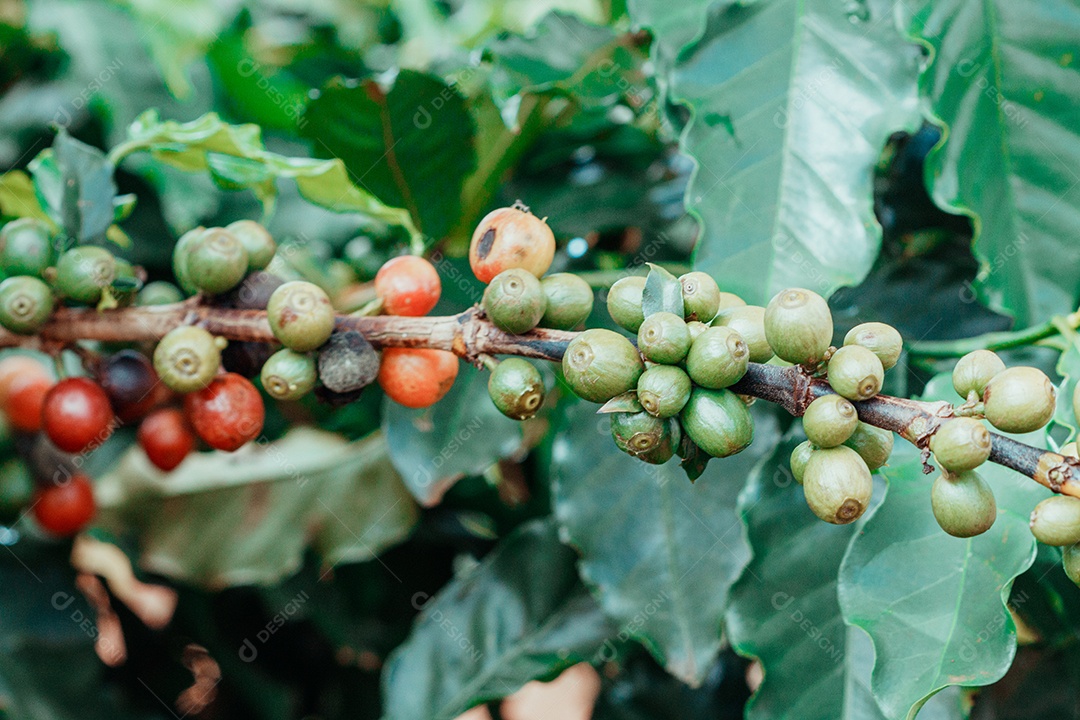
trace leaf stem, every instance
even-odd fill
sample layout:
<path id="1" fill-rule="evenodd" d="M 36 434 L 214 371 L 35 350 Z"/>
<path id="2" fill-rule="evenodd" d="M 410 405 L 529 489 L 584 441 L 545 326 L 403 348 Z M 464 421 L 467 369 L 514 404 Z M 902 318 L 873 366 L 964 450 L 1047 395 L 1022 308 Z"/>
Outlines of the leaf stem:
<path id="1" fill-rule="evenodd" d="M 960 357 L 972 351 L 983 349 L 995 351 L 1027 346 L 1031 345 L 1059 334 L 1063 323 L 1074 330 L 1080 325 L 1080 313 L 1073 313 L 1067 316 L 1056 316 L 1041 324 L 1017 331 L 996 332 L 986 333 L 982 335 L 954 340 L 938 341 L 925 341 L 913 343 L 909 346 L 909 353 L 922 358 L 949 358 Z"/>

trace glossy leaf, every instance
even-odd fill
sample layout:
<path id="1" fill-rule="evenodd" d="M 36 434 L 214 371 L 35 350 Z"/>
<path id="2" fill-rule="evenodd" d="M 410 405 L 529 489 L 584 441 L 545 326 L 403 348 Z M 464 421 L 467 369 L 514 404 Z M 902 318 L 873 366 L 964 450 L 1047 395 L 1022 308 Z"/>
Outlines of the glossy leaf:
<path id="1" fill-rule="evenodd" d="M 662 267 L 648 262 L 650 270 L 642 294 L 642 310 L 645 318 L 657 312 L 670 312 L 682 318 L 684 310 L 681 284 L 677 277 Z"/>
<path id="2" fill-rule="evenodd" d="M 29 175 L 20 170 L 13 170 L 0 175 L 0 213 L 6 216 L 15 217 L 30 217 L 46 221 L 51 225 L 56 226 L 41 205 L 35 192 L 33 182 Z"/>
<path id="3" fill-rule="evenodd" d="M 113 177 L 114 168 L 105 155 L 98 149 L 76 140 L 61 129 L 51 149 L 42 152 L 30 165 L 36 191 L 54 221 L 62 226 L 67 236 L 80 243 L 94 242 L 101 239 L 113 221 L 114 206 L 117 190 Z"/>

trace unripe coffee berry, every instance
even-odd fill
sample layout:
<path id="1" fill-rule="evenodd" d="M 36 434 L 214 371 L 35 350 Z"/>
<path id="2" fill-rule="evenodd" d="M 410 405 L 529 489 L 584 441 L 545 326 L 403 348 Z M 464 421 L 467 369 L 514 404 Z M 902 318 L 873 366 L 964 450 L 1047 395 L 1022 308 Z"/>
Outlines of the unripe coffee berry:
<path id="1" fill-rule="evenodd" d="M 306 352 L 317 349 L 331 337 L 335 323 L 335 313 L 328 296 L 320 287 L 305 281 L 290 281 L 274 290 L 267 305 L 267 317 L 274 335 L 283 345 L 297 352 Z"/>
<path id="2" fill-rule="evenodd" d="M 443 398 L 452 387 L 458 373 L 459 362 L 452 352 L 425 348 L 387 348 L 383 353 L 378 379 L 380 385 L 390 399 L 406 407 L 415 408 L 428 407 Z"/>
<path id="3" fill-rule="evenodd" d="M 174 246 L 172 258 L 173 272 L 178 284 L 186 293 L 191 294 L 197 293 L 199 288 L 195 285 L 188 267 L 188 261 L 189 251 L 207 229 L 200 226 L 187 231 L 179 238 Z"/>
<path id="4" fill-rule="evenodd" d="M 680 416 L 683 429 L 694 443 L 712 457 L 727 457 L 743 450 L 752 443 L 754 426 L 748 407 L 737 395 L 726 389 L 718 390 L 694 387 L 690 398 Z"/>
<path id="5" fill-rule="evenodd" d="M 543 327 L 568 330 L 577 326 L 586 320 L 592 311 L 594 302 L 594 292 L 585 280 L 571 273 L 557 273 L 541 278 L 541 284 L 546 300 L 546 308 L 539 324 Z"/>
<path id="6" fill-rule="evenodd" d="M 996 519 L 996 502 L 991 488 L 976 471 L 966 471 L 954 476 L 939 475 L 935 481 L 931 490 L 932 511 L 939 525 L 946 533 L 955 537 L 964 538 L 976 536 L 989 530 Z"/>
<path id="7" fill-rule="evenodd" d="M 248 256 L 245 247 L 237 237 L 224 228 L 210 228 L 202 233 L 190 246 L 187 251 L 186 267 L 192 283 L 199 289 L 210 294 L 224 293 L 238 285 L 248 271 Z"/>
<path id="8" fill-rule="evenodd" d="M 9 277 L 23 275 L 40 277 L 44 270 L 52 264 L 54 253 L 49 226 L 42 221 L 32 218 L 19 218 L 4 225 L 0 233 L 0 270 Z"/>
<path id="9" fill-rule="evenodd" d="M 520 268 L 539 278 L 547 271 L 553 260 L 555 249 L 555 237 L 546 222 L 529 212 L 526 208 L 509 207 L 495 210 L 484 217 L 475 229 L 470 242 L 469 261 L 475 275 L 482 282 L 486 283 L 505 270 L 513 268 Z"/>
<path id="10" fill-rule="evenodd" d="M 509 333 L 520 334 L 535 328 L 544 314 L 546 307 L 546 299 L 539 280 L 529 272 L 520 268 L 512 268 L 502 272 L 492 279 L 483 295 L 482 306 L 489 319 L 499 328 Z"/>
<path id="11" fill-rule="evenodd" d="M 542 377 L 538 369 L 526 360 L 519 358 L 507 358 L 501 362 L 492 370 L 488 385 L 489 395 L 496 407 L 506 416 L 516 420 L 524 420 L 534 416 L 544 401 L 544 386 Z"/>
<path id="12" fill-rule="evenodd" d="M 8 277 L 0 283 L 0 324 L 8 330 L 17 334 L 34 334 L 40 330 L 49 318 L 52 312 L 54 303 L 53 292 L 47 284 L 37 277 L 24 276 Z"/>
<path id="13" fill-rule="evenodd" d="M 638 276 L 633 276 L 620 279 L 612 285 L 607 294 L 607 307 L 610 317 L 621 327 L 636 334 L 644 320 L 642 305 L 642 297 L 646 278 Z"/>
<path id="14" fill-rule="evenodd" d="M 699 271 L 694 271 L 678 277 L 681 284 L 685 319 L 709 322 L 714 318 L 719 308 L 721 292 L 715 280 L 706 273 Z"/>
<path id="15" fill-rule="evenodd" d="M 644 368 L 638 351 L 628 339 L 618 333 L 604 329 L 589 329 L 576 336 L 569 344 L 562 360 L 562 368 L 566 381 L 578 396 L 591 402 L 603 403 L 618 395 L 635 388 Z"/>
<path id="16" fill-rule="evenodd" d="M 896 365 L 902 352 L 903 342 L 900 334 L 893 326 L 880 322 L 867 322 L 855 326 L 845 335 L 844 346 L 855 345 L 862 346 L 874 353 L 881 362 L 884 370 L 888 370 Z"/>
<path id="17" fill-rule="evenodd" d="M 379 354 L 361 333 L 354 331 L 334 332 L 328 342 L 321 347 L 318 354 L 318 375 L 324 386 L 335 393 L 350 393 L 360 390 L 376 380 L 379 373 L 380 361 Z"/>
<path id="18" fill-rule="evenodd" d="M 710 328 L 699 336 L 693 343 L 688 354 L 686 365 L 689 376 L 697 384 L 705 388 L 718 389 L 730 386 L 742 378 L 747 369 L 749 361 L 749 350 L 741 335 L 730 327 L 723 326 Z"/>
<path id="19" fill-rule="evenodd" d="M 148 306 L 170 304 L 182 301 L 184 296 L 180 289 L 171 283 L 164 281 L 152 281 L 144 286 L 137 295 L 136 304 L 142 306 Z"/>
<path id="20" fill-rule="evenodd" d="M 767 341 L 777 356 L 791 363 L 813 365 L 821 361 L 830 347 L 833 331 L 832 316 L 826 301 L 815 292 L 800 288 L 792 288 L 780 292 L 770 301 L 765 311 L 764 324 Z"/>
<path id="21" fill-rule="evenodd" d="M 670 365 L 657 365 L 644 370 L 637 383 L 637 398 L 646 412 L 657 417 L 664 418 L 672 417 L 678 414 L 688 402 L 692 388 L 691 380 L 681 368 Z"/>
<path id="22" fill-rule="evenodd" d="M 215 376 L 220 366 L 221 360 L 219 342 L 205 329 L 193 326 L 182 326 L 173 329 L 160 340 L 153 355 L 154 369 L 165 385 L 178 393 L 189 393 L 207 386 Z"/>
<path id="23" fill-rule="evenodd" d="M 716 327 L 721 326 L 729 327 L 739 333 L 748 347 L 750 362 L 761 363 L 768 362 L 773 356 L 773 351 L 766 338 L 764 324 L 765 308 L 758 306 L 750 306 L 742 305 L 720 311 L 716 318 L 712 322 L 712 326 Z"/>
<path id="24" fill-rule="evenodd" d="M 270 396 L 279 401 L 297 400 L 307 394 L 314 388 L 317 378 L 315 361 L 310 355 L 299 353 L 284 347 L 269 357 L 261 369 L 260 378 L 263 387 Z"/>
<path id="25" fill-rule="evenodd" d="M 1068 578 L 1076 585 L 1080 586 L 1080 545 L 1073 545 L 1065 548 L 1062 553 L 1063 569 Z"/>
<path id="26" fill-rule="evenodd" d="M 435 307 L 441 295 L 441 281 L 435 267 L 426 259 L 410 255 L 391 258 L 379 269 L 374 281 L 376 294 L 381 299 L 385 313 L 391 315 L 416 317 L 426 315 Z"/>
<path id="27" fill-rule="evenodd" d="M 662 440 L 657 446 L 650 450 L 638 453 L 634 456 L 639 460 L 649 464 L 659 465 L 665 463 L 675 455 L 681 443 L 682 433 L 681 427 L 677 419 L 673 417 L 665 420 L 665 428 Z"/>
<path id="28" fill-rule="evenodd" d="M 814 450 L 806 463 L 803 473 L 803 484 L 806 501 L 816 516 L 827 522 L 835 524 L 847 524 L 862 516 L 869 504 L 873 489 L 873 481 L 869 470 L 862 458 L 853 449 L 842 446 Z"/>
<path id="29" fill-rule="evenodd" d="M 671 312 L 656 312 L 644 320 L 638 331 L 638 349 L 646 359 L 656 363 L 673 364 L 680 362 L 686 355 L 690 348 L 691 341 L 689 329 L 683 319 Z"/>
<path id="30" fill-rule="evenodd" d="M 262 430 L 265 417 L 265 409 L 260 393 L 250 381 L 234 373 L 226 373 L 216 376 L 206 387 L 186 395 L 184 399 L 185 414 L 196 434 L 212 448 L 229 452 L 234 451 L 257 437 Z"/>
<path id="31" fill-rule="evenodd" d="M 953 370 L 952 379 L 954 388 L 959 395 L 966 400 L 973 391 L 980 399 L 983 391 L 992 378 L 1006 369 L 1004 362 L 994 352 L 986 350 L 977 350 L 967 354 L 960 358 Z"/>
<path id="32" fill-rule="evenodd" d="M 855 450 L 863 459 L 872 472 L 886 464 L 891 454 L 894 443 L 893 433 L 889 431 L 866 423 L 860 422 L 853 433 L 843 444 Z"/>
<path id="33" fill-rule="evenodd" d="M 719 296 L 719 300 L 717 313 L 723 312 L 727 310 L 739 307 L 744 307 L 748 304 L 740 297 L 733 293 L 721 291 Z"/>
<path id="34" fill-rule="evenodd" d="M 803 416 L 803 427 L 810 442 L 821 448 L 831 448 L 841 445 L 851 437 L 859 423 L 858 414 L 850 401 L 838 395 L 830 394 L 816 398 L 807 408 Z"/>
<path id="35" fill-rule="evenodd" d="M 249 271 L 255 271 L 265 269 L 274 257 L 277 247 L 275 240 L 266 228 L 258 222 L 247 219 L 243 219 L 229 224 L 225 229 L 239 240 L 247 254 Z"/>
<path id="36" fill-rule="evenodd" d="M 1011 433 L 1024 433 L 1034 431 L 1045 426 L 1053 415 L 1056 403 L 1056 390 L 1047 376 L 1040 370 L 1030 367 L 1015 367 L 1005 369 L 994 376 L 986 386 L 982 394 L 986 419 L 997 429 Z"/>
<path id="37" fill-rule="evenodd" d="M 1068 496 L 1056 495 L 1039 502 L 1030 515 L 1030 528 L 1035 538 L 1043 544 L 1054 546 L 1069 546 L 1080 542 L 1080 499 Z"/>
<path id="38" fill-rule="evenodd" d="M 94 246 L 79 246 L 66 251 L 59 259 L 56 269 L 56 287 L 62 295 L 76 302 L 95 306 L 100 300 L 103 292 L 115 279 L 116 263 L 114 256 L 106 249 Z"/>
<path id="39" fill-rule="evenodd" d="M 930 439 L 930 447 L 941 467 L 952 473 L 975 469 L 989 458 L 991 450 L 991 435 L 984 425 L 976 419 L 965 417 L 958 417 L 944 422 Z"/>
<path id="40" fill-rule="evenodd" d="M 655 417 L 643 411 L 635 413 L 610 413 L 610 425 L 613 438 L 620 450 L 634 456 L 638 456 L 654 450 L 664 443 L 668 428 L 668 424 L 666 420 Z"/>
<path id="41" fill-rule="evenodd" d="M 883 366 L 879 358 L 871 351 L 859 345 L 848 345 L 838 349 L 828 363 L 828 382 L 837 393 L 851 400 L 859 401 L 868 399 L 876 395 L 880 391 L 884 376 Z"/>
<path id="42" fill-rule="evenodd" d="M 789 465 L 794 480 L 799 484 L 803 484 L 806 464 L 813 453 L 817 448 L 808 440 L 802 442 L 793 449 L 789 459 Z"/>

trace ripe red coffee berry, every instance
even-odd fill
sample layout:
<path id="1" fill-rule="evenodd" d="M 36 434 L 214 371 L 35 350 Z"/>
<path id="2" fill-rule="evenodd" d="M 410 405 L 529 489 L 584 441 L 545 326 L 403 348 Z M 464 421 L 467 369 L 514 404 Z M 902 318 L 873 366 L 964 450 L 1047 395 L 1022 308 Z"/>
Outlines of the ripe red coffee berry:
<path id="1" fill-rule="evenodd" d="M 261 397 L 255 386 L 247 379 L 234 373 L 226 373 L 216 376 L 206 387 L 185 396 L 184 405 L 186 416 L 198 436 L 212 448 L 233 452 L 260 434 L 265 417 L 265 408 Z"/>
<path id="2" fill-rule="evenodd" d="M 151 463 L 163 471 L 168 472 L 176 468 L 195 447 L 196 437 L 193 429 L 182 412 L 175 408 L 163 408 L 153 412 L 141 422 L 137 435 L 137 439 Z"/>
<path id="3" fill-rule="evenodd" d="M 437 271 L 433 265 L 424 258 L 409 255 L 392 258 L 379 269 L 374 281 L 377 296 L 382 300 L 384 310 L 388 315 L 409 316 L 424 316 L 433 309 L 441 296 L 441 282 Z"/>
<path id="4" fill-rule="evenodd" d="M 92 485 L 88 477 L 82 474 L 75 474 L 66 483 L 50 485 L 37 491 L 32 506 L 32 512 L 37 523 L 45 530 L 54 535 L 66 537 L 74 535 L 87 526 L 97 512 Z"/>
<path id="5" fill-rule="evenodd" d="M 385 393 L 396 402 L 409 408 L 421 408 L 429 406 L 441 399 L 451 388 L 458 372 L 458 359 L 454 354 L 446 351 L 430 349 L 387 348 L 383 354 L 378 380 Z"/>
<path id="6" fill-rule="evenodd" d="M 15 379 L 10 385 L 4 407 L 9 421 L 13 427 L 20 431 L 30 433 L 40 431 L 42 422 L 42 408 L 46 396 L 53 384 L 52 379 L 45 376 L 29 376 Z"/>
<path id="7" fill-rule="evenodd" d="M 83 377 L 75 377 L 61 380 L 46 395 L 42 409 L 42 428 L 54 445 L 65 452 L 81 453 L 104 442 L 111 434 L 115 425 L 115 419 L 109 399 L 103 388 L 91 379 Z"/>

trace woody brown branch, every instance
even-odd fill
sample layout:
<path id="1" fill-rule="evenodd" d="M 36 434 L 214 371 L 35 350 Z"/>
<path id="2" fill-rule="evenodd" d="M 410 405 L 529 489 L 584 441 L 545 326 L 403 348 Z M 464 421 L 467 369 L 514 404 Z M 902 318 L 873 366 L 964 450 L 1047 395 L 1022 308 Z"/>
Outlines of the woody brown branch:
<path id="1" fill-rule="evenodd" d="M 105 310 L 59 308 L 37 336 L 19 336 L 0 329 L 0 347 L 32 347 L 43 349 L 62 347 L 81 341 L 126 342 L 157 341 L 178 325 L 200 325 L 215 335 L 237 341 L 275 342 L 265 312 L 209 307 L 194 299 L 178 304 Z M 512 355 L 559 362 L 568 344 L 578 333 L 540 328 L 520 336 L 503 332 L 482 317 L 475 308 L 457 315 L 444 317 L 338 316 L 337 329 L 359 331 L 376 347 L 418 347 L 448 350 L 473 363 L 482 355 Z M 1014 470 L 1059 493 L 1080 497 L 1080 461 L 992 433 L 991 461 Z M 932 403 L 881 395 L 855 404 L 862 421 L 897 433 L 923 450 L 935 430 L 952 416 L 952 406 L 943 402 Z M 731 390 L 776 403 L 794 416 L 801 416 L 813 398 L 833 392 L 825 380 L 811 378 L 798 367 L 782 367 L 751 363 L 745 376 Z"/>

